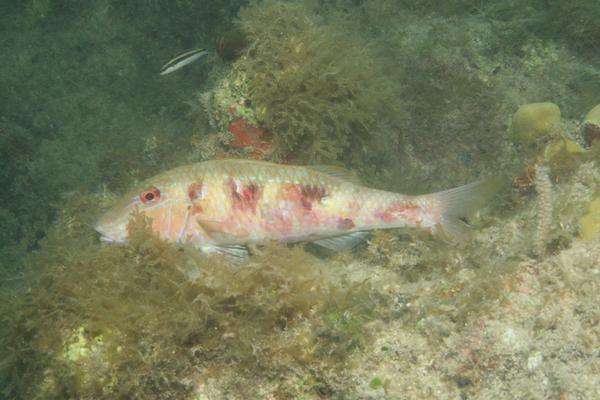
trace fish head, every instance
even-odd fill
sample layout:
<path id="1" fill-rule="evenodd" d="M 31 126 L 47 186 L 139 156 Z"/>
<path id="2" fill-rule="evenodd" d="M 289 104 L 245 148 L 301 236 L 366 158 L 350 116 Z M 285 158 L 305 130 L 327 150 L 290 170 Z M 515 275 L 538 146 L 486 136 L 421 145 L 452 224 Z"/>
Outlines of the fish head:
<path id="1" fill-rule="evenodd" d="M 114 206 L 102 215 L 95 226 L 95 230 L 101 234 L 101 241 L 112 243 L 122 243 L 126 241 L 128 235 L 127 226 L 133 214 L 142 213 L 152 221 L 152 230 L 161 238 L 172 241 L 178 241 L 184 233 L 188 218 L 189 205 L 184 192 L 178 184 L 158 176 L 144 182 L 118 201 Z"/>

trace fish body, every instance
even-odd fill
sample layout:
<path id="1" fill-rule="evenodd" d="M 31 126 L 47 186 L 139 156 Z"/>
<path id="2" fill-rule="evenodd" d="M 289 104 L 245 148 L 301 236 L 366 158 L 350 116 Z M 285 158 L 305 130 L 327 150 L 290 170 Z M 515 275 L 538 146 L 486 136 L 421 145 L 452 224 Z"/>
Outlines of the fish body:
<path id="1" fill-rule="evenodd" d="M 165 75 L 173 72 L 195 61 L 208 54 L 207 50 L 200 48 L 189 51 L 183 53 L 177 56 L 165 63 L 161 69 L 160 75 Z"/>
<path id="2" fill-rule="evenodd" d="M 105 242 L 124 242 L 127 237 L 127 224 L 134 210 L 142 211 L 152 219 L 152 228 L 161 238 L 178 243 L 192 243 L 203 250 L 271 241 L 288 242 L 313 241 L 322 246 L 337 250 L 351 247 L 363 239 L 369 230 L 393 228 L 423 228 L 435 233 L 443 232 L 452 238 L 461 240 L 464 235 L 464 224 L 458 219 L 472 212 L 480 198 L 481 183 L 474 183 L 439 193 L 415 196 L 405 195 L 366 187 L 359 184 L 344 171 L 335 167 L 319 167 L 284 165 L 258 161 L 240 160 L 215 160 L 183 166 L 167 171 L 147 180 L 101 217 L 96 227 Z"/>

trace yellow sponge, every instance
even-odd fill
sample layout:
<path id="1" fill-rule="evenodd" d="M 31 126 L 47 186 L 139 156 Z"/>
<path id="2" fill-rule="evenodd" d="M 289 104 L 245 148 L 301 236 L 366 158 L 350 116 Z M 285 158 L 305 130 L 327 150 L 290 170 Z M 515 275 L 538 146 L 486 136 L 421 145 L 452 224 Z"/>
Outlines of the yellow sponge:
<path id="1" fill-rule="evenodd" d="M 598 104 L 588 112 L 585 118 L 584 123 L 591 123 L 600 124 L 600 104 Z"/>
<path id="2" fill-rule="evenodd" d="M 531 144 L 540 137 L 546 134 L 551 126 L 555 123 L 559 122 L 561 117 L 560 109 L 556 104 L 547 102 L 541 103 L 532 103 L 521 106 L 514 115 L 510 130 L 511 136 L 515 142 L 522 144 Z"/>

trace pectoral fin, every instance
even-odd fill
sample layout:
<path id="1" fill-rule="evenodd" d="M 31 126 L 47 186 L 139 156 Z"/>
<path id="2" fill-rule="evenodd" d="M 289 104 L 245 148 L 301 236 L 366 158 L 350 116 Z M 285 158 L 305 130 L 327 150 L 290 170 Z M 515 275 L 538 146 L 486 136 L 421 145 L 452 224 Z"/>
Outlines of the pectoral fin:
<path id="1" fill-rule="evenodd" d="M 211 239 L 217 242 L 234 242 L 238 239 L 235 235 L 225 229 L 225 224 L 221 221 L 204 219 L 199 216 L 195 218 L 198 224 Z"/>
<path id="2" fill-rule="evenodd" d="M 205 219 L 200 216 L 196 216 L 196 221 L 205 232 L 210 235 L 211 234 L 215 232 L 224 232 L 224 228 L 223 227 L 224 225 L 222 221 L 212 220 Z"/>

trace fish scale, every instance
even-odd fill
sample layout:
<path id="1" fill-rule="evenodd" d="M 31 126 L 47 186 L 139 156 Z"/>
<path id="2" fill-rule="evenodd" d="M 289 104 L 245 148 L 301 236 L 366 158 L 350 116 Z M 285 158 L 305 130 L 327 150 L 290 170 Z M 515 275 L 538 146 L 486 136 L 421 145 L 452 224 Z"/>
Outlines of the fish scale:
<path id="1" fill-rule="evenodd" d="M 133 211 L 141 211 L 152 219 L 152 229 L 161 237 L 170 241 L 183 243 L 190 242 L 202 249 L 278 241 L 284 242 L 313 241 L 320 245 L 338 250 L 353 246 L 366 236 L 365 232 L 375 229 L 403 228 L 410 227 L 426 229 L 434 233 L 444 232 L 450 239 L 463 240 L 465 235 L 464 225 L 459 219 L 468 215 L 481 203 L 483 185 L 478 182 L 441 192 L 417 196 L 410 196 L 366 187 L 357 183 L 350 173 L 336 167 L 283 165 L 259 161 L 239 160 L 215 160 L 183 166 L 163 173 L 146 180 L 100 218 L 96 228 L 106 242 L 124 242 L 127 237 L 127 224 Z"/>

